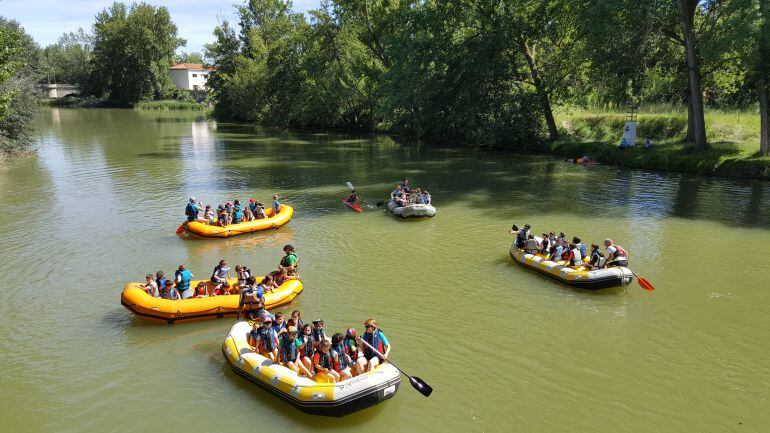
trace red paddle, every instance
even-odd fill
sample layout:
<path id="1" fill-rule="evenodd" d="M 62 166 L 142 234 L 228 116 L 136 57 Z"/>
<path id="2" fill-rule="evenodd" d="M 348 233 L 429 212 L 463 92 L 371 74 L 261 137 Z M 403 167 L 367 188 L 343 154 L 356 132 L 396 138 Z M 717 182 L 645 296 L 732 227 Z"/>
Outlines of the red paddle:
<path id="1" fill-rule="evenodd" d="M 184 230 L 184 225 L 186 224 L 181 224 L 183 225 L 180 225 L 176 231 L 176 234 L 181 234 Z"/>
<path id="2" fill-rule="evenodd" d="M 632 273 L 637 279 L 638 284 L 644 289 L 648 291 L 652 291 L 656 289 L 655 288 L 650 282 L 634 273 L 635 272 L 631 271 Z"/>

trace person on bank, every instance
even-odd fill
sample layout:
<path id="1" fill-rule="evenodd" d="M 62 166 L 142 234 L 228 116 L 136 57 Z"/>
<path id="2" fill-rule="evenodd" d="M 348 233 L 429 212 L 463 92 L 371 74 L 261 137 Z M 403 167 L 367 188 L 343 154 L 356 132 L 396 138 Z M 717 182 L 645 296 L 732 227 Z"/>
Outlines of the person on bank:
<path id="1" fill-rule="evenodd" d="M 194 292 L 190 286 L 193 275 L 186 267 L 185 265 L 180 265 L 178 269 L 175 273 L 175 279 L 176 289 L 181 299 L 186 299 L 190 298 L 194 296 Z"/>
<path id="2" fill-rule="evenodd" d="M 379 356 L 370 348 L 373 347 L 383 355 L 383 360 L 387 359 L 391 348 L 386 336 L 377 326 L 375 319 L 369 319 L 364 323 L 365 331 L 361 336 L 357 338 L 358 346 L 363 350 L 363 356 L 359 356 L 356 362 L 356 369 L 359 374 L 372 371 L 381 361 Z M 369 345 L 363 344 L 365 342 Z"/>
<path id="3" fill-rule="evenodd" d="M 619 266 L 628 266 L 628 255 L 622 246 L 613 243 L 612 239 L 607 239 L 604 241 L 607 264 L 608 267 Z"/>

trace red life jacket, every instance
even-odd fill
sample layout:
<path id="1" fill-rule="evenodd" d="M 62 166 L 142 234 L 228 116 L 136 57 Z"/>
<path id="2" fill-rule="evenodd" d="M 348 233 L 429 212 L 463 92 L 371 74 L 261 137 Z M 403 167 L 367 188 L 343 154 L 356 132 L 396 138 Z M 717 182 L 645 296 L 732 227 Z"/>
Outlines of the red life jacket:
<path id="1" fill-rule="evenodd" d="M 615 255 L 617 257 L 615 258 L 623 257 L 627 258 L 627 253 L 623 248 L 621 245 L 616 245 L 618 244 L 614 245 L 617 251 Z"/>

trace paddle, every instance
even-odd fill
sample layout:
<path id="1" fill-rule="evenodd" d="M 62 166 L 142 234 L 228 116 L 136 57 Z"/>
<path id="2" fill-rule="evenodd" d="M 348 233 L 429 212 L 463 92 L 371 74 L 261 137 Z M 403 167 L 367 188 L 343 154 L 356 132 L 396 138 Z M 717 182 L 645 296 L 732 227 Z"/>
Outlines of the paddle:
<path id="1" fill-rule="evenodd" d="M 184 230 L 185 223 L 184 225 L 184 223 L 180 225 L 176 231 L 176 234 L 181 234 Z"/>
<path id="2" fill-rule="evenodd" d="M 388 359 L 388 362 L 409 379 L 411 384 L 415 389 L 426 397 L 429 397 L 433 391 L 432 387 L 431 387 L 421 379 L 418 377 L 409 375 L 401 369 L 394 363 Z M 384 355 L 368 343 L 362 338 L 360 341 L 365 345 L 375 352 L 375 354 L 384 360 L 386 359 Z"/>
<path id="3" fill-rule="evenodd" d="M 639 276 L 629 269 L 631 272 L 637 279 L 638 284 L 644 289 L 648 291 L 652 291 L 656 289 L 655 288 L 650 282 L 643 278 Z"/>

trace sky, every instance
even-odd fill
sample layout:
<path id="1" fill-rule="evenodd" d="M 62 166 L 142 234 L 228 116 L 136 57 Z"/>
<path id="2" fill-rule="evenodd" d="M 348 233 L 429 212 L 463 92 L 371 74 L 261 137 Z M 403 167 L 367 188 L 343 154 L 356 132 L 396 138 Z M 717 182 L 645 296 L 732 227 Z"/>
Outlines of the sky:
<path id="1" fill-rule="evenodd" d="M 0 0 L 0 16 L 18 21 L 42 48 L 56 42 L 61 34 L 74 31 L 81 27 L 89 32 L 96 14 L 112 4 L 114 0 Z M 187 45 L 177 51 L 202 52 L 204 44 L 211 42 L 213 29 L 222 20 L 234 21 L 234 5 L 243 2 L 238 0 L 143 0 L 147 3 L 167 7 L 174 22 L 178 29 L 178 36 L 187 40 Z M 303 12 L 318 7 L 321 0 L 293 0 L 294 11 Z M 129 5 L 133 0 L 123 0 Z"/>

